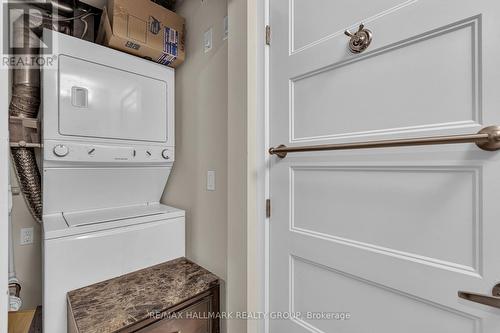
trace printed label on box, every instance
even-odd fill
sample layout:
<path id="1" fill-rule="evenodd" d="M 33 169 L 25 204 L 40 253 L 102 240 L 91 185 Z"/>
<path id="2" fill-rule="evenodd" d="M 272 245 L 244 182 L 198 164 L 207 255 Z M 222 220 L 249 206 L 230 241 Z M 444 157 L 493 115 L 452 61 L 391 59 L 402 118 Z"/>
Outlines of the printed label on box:
<path id="1" fill-rule="evenodd" d="M 157 63 L 159 63 L 165 65 L 169 65 L 176 60 L 177 57 L 173 55 L 170 55 L 166 53 L 164 53 L 157 59 Z"/>
<path id="2" fill-rule="evenodd" d="M 164 52 L 168 54 L 176 57 L 178 56 L 178 52 L 179 34 L 177 30 L 167 27 L 165 27 L 164 42 Z"/>
<path id="3" fill-rule="evenodd" d="M 140 48 L 140 45 L 132 42 L 131 41 L 127 41 L 125 45 L 126 47 L 131 48 L 137 50 Z"/>

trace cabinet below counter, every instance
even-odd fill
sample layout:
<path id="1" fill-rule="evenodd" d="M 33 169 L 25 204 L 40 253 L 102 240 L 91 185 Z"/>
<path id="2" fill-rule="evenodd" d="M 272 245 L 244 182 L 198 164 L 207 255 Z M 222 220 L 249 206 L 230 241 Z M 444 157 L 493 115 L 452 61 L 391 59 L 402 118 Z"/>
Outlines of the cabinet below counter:
<path id="1" fill-rule="evenodd" d="M 171 261 L 134 272 L 72 291 L 68 293 L 68 333 L 75 333 L 130 333 L 134 332 L 141 333 L 219 333 L 219 304 L 220 292 L 219 278 L 205 269 L 185 258 L 180 258 Z"/>

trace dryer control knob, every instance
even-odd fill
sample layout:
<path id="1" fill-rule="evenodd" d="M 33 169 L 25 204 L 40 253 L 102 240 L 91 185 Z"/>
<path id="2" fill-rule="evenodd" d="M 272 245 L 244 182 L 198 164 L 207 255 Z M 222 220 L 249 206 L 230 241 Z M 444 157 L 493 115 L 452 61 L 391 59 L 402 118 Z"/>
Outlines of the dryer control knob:
<path id="1" fill-rule="evenodd" d="M 67 155 L 68 155 L 69 151 L 68 147 L 64 145 L 59 144 L 59 145 L 54 146 L 53 151 L 54 155 L 55 155 L 58 157 L 63 157 Z"/>
<path id="2" fill-rule="evenodd" d="M 162 157 L 167 160 L 170 159 L 169 152 L 167 149 L 164 149 L 162 152 Z"/>

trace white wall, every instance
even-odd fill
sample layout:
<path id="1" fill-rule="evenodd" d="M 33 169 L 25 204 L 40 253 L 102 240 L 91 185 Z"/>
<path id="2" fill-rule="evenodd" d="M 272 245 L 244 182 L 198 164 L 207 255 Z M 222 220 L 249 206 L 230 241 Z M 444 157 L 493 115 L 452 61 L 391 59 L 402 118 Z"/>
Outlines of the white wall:
<path id="1" fill-rule="evenodd" d="M 7 201 L 8 191 L 8 161 L 6 157 L 8 153 L 8 127 L 7 123 L 8 109 L 8 76 L 7 71 L 0 69 L 0 150 L 0 241 L 0 333 L 7 333 L 8 290 L 8 205 Z M 4 27 L 3 16 L 4 18 L 3 7 L 3 0 L 0 4 L 0 26 L 3 32 Z M 0 34 L 0 47 L 3 47 L 3 34 Z"/>
<path id="2" fill-rule="evenodd" d="M 228 101 L 227 90 L 227 72 L 228 50 L 227 40 L 223 40 L 223 20 L 227 13 L 227 0 L 189 0 L 183 2 L 177 9 L 177 13 L 186 18 L 186 61 L 176 71 L 176 161 L 161 202 L 186 210 L 186 233 L 187 257 L 216 274 L 225 281 L 227 277 L 226 263 L 227 253 L 227 167 L 227 147 L 228 143 L 227 126 L 227 105 Z M 213 47 L 206 54 L 203 49 L 203 35 L 211 27 L 213 32 Z M 207 170 L 216 170 L 216 191 L 207 191 L 206 185 Z"/>
<path id="3" fill-rule="evenodd" d="M 14 264 L 17 277 L 22 287 L 20 295 L 23 302 L 20 310 L 34 309 L 42 303 L 42 289 L 41 236 L 41 225 L 31 216 L 23 196 L 20 194 L 13 195 L 12 220 L 12 227 L 14 258 Z M 31 226 L 34 231 L 34 243 L 27 245 L 20 245 L 20 230 L 23 228 L 30 228 Z M 12 163 L 8 166 L 8 170 L 11 184 L 14 188 L 19 188 L 19 186 Z M 7 92 L 10 98 L 12 87 L 12 70 L 9 75 Z"/>
<path id="4" fill-rule="evenodd" d="M 16 271 L 16 275 L 22 287 L 21 296 L 23 303 L 21 309 L 36 309 L 37 306 L 42 304 L 42 275 L 41 240 L 41 226 L 31 215 L 22 194 L 13 195 L 12 224 L 13 245 L 14 253 L 14 263 Z M 25 245 L 20 245 L 20 234 L 21 228 L 30 228 L 31 226 L 34 230 L 34 240 L 33 244 Z M 10 171 L 10 176 L 12 187 L 18 187 L 18 183 L 12 165 Z"/>

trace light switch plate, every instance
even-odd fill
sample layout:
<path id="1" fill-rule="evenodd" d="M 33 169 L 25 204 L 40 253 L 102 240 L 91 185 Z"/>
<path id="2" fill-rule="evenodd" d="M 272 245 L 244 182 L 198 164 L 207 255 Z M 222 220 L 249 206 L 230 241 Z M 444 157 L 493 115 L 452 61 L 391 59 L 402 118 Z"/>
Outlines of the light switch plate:
<path id="1" fill-rule="evenodd" d="M 20 245 L 26 245 L 33 244 L 34 232 L 33 226 L 29 228 L 22 228 L 20 231 Z"/>
<path id="2" fill-rule="evenodd" d="M 205 53 L 209 52 L 212 48 L 213 38 L 212 28 L 210 28 L 204 33 L 203 44 L 204 42 L 203 47 Z"/>
<path id="3" fill-rule="evenodd" d="M 215 191 L 216 187 L 215 182 L 215 171 L 211 170 L 208 170 L 207 173 L 207 190 L 210 191 Z"/>

